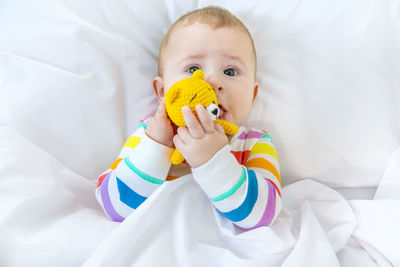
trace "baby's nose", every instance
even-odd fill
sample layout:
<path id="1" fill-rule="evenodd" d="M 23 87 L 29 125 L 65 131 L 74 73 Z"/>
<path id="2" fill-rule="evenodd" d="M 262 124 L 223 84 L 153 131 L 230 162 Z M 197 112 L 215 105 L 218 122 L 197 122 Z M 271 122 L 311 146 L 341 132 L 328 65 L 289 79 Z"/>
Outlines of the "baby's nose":
<path id="1" fill-rule="evenodd" d="M 205 77 L 205 81 L 210 84 L 212 88 L 213 88 L 215 92 L 224 90 L 223 89 L 223 85 L 218 75 L 214 74 L 210 74 Z"/>

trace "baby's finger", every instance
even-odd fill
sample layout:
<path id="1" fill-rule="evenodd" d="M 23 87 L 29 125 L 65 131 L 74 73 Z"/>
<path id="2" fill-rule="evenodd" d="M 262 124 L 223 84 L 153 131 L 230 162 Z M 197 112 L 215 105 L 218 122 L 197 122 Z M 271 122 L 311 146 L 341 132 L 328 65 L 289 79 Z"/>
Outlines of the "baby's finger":
<path id="1" fill-rule="evenodd" d="M 207 133 L 211 133 L 215 131 L 215 129 L 212 121 L 210 115 L 203 106 L 199 104 L 199 105 L 196 106 L 196 111 L 203 128 L 203 130 Z"/>
<path id="2" fill-rule="evenodd" d="M 225 134 L 225 132 L 222 126 L 220 126 L 222 125 L 218 123 L 214 123 L 215 129 L 219 132 Z"/>
<path id="3" fill-rule="evenodd" d="M 183 116 L 188 130 L 193 138 L 199 139 L 203 137 L 204 135 L 204 131 L 197 119 L 194 115 L 191 110 L 188 106 L 184 106 L 182 109 Z"/>
<path id="4" fill-rule="evenodd" d="M 156 116 L 159 117 L 165 117 L 166 115 L 165 99 L 163 97 L 160 102 L 159 106 L 156 112 Z"/>
<path id="5" fill-rule="evenodd" d="M 179 136 L 180 135 L 176 135 L 173 137 L 173 141 L 175 148 L 179 150 L 179 151 L 183 151 L 182 150 L 185 144 Z"/>
<path id="6" fill-rule="evenodd" d="M 183 143 L 187 144 L 192 138 L 187 128 L 185 127 L 179 127 L 177 130 L 177 134 L 183 142 Z"/>

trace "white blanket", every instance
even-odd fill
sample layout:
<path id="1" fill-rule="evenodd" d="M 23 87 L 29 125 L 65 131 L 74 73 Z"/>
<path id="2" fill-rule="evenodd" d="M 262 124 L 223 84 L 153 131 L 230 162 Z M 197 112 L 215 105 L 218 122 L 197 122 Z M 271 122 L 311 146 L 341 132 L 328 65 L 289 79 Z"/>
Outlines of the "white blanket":
<path id="1" fill-rule="evenodd" d="M 105 218 L 94 199 L 86 196 L 92 195 L 94 185 L 66 168 L 46 153 L 12 130 L 2 127 L 0 133 L 1 146 L 2 194 L 1 212 L 2 222 L 0 241 L 2 247 L 1 260 L 2 266 L 76 266 L 85 261 L 85 266 L 266 266 L 313 266 L 375 266 L 376 262 L 381 266 L 399 265 L 398 244 L 400 233 L 398 226 L 400 219 L 400 148 L 393 154 L 374 200 L 346 200 L 339 192 L 310 179 L 303 180 L 285 187 L 283 191 L 284 208 L 279 219 L 271 226 L 244 232 L 216 213 L 205 195 L 189 175 L 165 184 L 158 190 L 131 216 L 122 223 L 114 223 Z"/>
<path id="2" fill-rule="evenodd" d="M 357 0 L 321 1 L 304 0 L 236 1 L 218 2 L 242 19 L 254 36 L 258 57 L 259 96 L 246 124 L 263 128 L 271 133 L 279 154 L 283 186 L 283 211 L 272 227 L 243 232 L 218 215 L 189 175 L 163 185 L 133 214 L 122 223 L 108 221 L 95 199 L 94 192 L 97 176 L 112 163 L 125 139 L 135 128 L 138 120 L 153 113 L 157 105 L 150 82 L 157 72 L 156 60 L 159 44 L 168 27 L 181 15 L 192 9 L 205 6 L 214 2 L 165 0 L 141 1 L 69 1 L 60 0 L 20 1 L 2 0 L 0 7 L 0 266 L 317 266 L 400 266 L 400 125 L 400 5 L 398 1 Z"/>

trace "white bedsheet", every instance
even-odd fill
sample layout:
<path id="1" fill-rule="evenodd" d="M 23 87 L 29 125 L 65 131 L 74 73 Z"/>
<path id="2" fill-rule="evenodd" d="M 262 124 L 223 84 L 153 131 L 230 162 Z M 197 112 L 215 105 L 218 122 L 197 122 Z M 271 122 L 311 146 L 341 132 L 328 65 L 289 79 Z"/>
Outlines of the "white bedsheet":
<path id="1" fill-rule="evenodd" d="M 400 211 L 399 176 L 400 148 L 393 154 L 377 192 L 391 181 L 390 189 L 396 193 L 388 199 L 377 193 L 374 200 L 347 200 L 336 191 L 316 181 L 309 179 L 302 180 L 285 187 L 283 191 L 283 210 L 279 219 L 269 228 L 265 227 L 244 232 L 216 213 L 205 195 L 189 175 L 163 185 L 131 216 L 122 223 L 114 223 L 105 218 L 94 199 L 87 197 L 93 193 L 93 183 L 66 168 L 52 157 L 14 131 L 2 126 L 0 130 L 2 179 L 1 184 L 1 227 L 0 243 L 2 247 L 1 266 L 77 266 L 84 262 L 84 266 L 318 266 L 374 266 L 396 266 L 400 264 L 398 249 Z"/>
<path id="2" fill-rule="evenodd" d="M 126 137 L 135 129 L 138 120 L 152 113 L 157 105 L 150 82 L 157 70 L 156 61 L 159 44 L 169 25 L 188 10 L 214 3 L 210 1 L 155 0 L 151 1 L 70 1 L 59 0 L 23 1 L 2 0 L 0 4 L 0 266 L 315 266 L 400 266 L 400 129 L 400 5 L 398 1 L 357 0 L 321 1 L 304 0 L 296 1 L 224 1 L 218 2 L 239 16 L 253 33 L 258 55 L 259 96 L 246 123 L 270 131 L 279 152 L 283 185 L 283 210 L 279 218 L 271 227 L 242 232 L 216 213 L 190 175 L 165 184 L 132 215 L 122 223 L 111 222 L 105 216 L 94 197 L 97 176 L 112 163 Z"/>

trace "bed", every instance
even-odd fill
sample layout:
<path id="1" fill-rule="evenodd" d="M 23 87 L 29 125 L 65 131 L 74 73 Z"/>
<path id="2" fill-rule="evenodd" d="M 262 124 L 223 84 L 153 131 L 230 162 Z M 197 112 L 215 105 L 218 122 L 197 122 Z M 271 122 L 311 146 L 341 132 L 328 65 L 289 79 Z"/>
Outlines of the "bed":
<path id="1" fill-rule="evenodd" d="M 121 223 L 109 221 L 95 199 L 94 192 L 98 176 L 113 162 L 125 140 L 135 129 L 139 120 L 152 114 L 158 106 L 150 83 L 157 72 L 157 57 L 159 45 L 169 26 L 181 15 L 193 9 L 217 3 L 203 0 L 99 1 L 56 0 L 22 1 L 2 0 L 0 7 L 0 266 L 400 266 L 400 102 L 400 2 L 392 0 L 340 0 L 336 1 L 282 0 L 217 1 L 221 5 L 237 15 L 248 27 L 254 38 L 258 57 L 259 94 L 246 125 L 258 127 L 270 132 L 278 151 L 281 168 L 283 210 L 273 225 L 243 232 L 218 215 L 191 178 L 166 182 L 133 214 Z"/>

